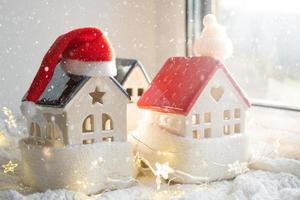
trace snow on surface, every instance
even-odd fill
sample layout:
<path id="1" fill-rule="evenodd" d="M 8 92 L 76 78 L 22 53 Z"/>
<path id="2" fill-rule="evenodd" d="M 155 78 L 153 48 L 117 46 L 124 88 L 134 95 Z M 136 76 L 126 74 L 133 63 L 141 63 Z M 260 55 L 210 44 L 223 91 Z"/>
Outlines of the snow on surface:
<path id="1" fill-rule="evenodd" d="M 252 171 L 237 177 L 231 181 L 226 181 L 214 182 L 207 185 L 199 185 L 179 184 L 168 186 L 166 183 L 161 190 L 157 191 L 153 184 L 139 184 L 127 189 L 117 190 L 89 197 L 83 194 L 78 193 L 65 190 L 57 190 L 53 191 L 49 190 L 43 193 L 34 193 L 26 196 L 14 190 L 8 190 L 0 192 L 0 199 L 48 199 L 53 200 L 74 199 L 97 199 L 101 200 L 116 199 L 122 200 L 143 199 L 205 199 L 203 200 L 210 199 L 265 199 L 300 200 L 300 179 L 293 175 L 286 173 L 276 173 L 257 170 L 259 171 Z M 149 182 L 152 182 L 151 178 L 147 178 Z"/>
<path id="2" fill-rule="evenodd" d="M 101 200 L 116 199 L 121 200 L 144 199 L 155 199 L 159 200 L 170 199 L 178 199 L 182 200 L 195 199 L 208 200 L 216 199 L 220 200 L 225 199 L 246 199 L 262 199 L 267 200 L 271 199 L 296 200 L 300 200 L 300 161 L 293 159 L 289 155 L 288 158 L 275 156 L 275 154 L 280 156 L 285 155 L 279 147 L 279 153 L 277 143 L 267 144 L 263 145 L 260 143 L 255 147 L 259 147 L 265 150 L 267 154 L 255 154 L 250 166 L 252 170 L 244 174 L 238 176 L 232 180 L 227 180 L 203 184 L 171 184 L 163 183 L 160 190 L 156 190 L 155 177 L 147 172 L 142 176 L 139 177 L 136 184 L 130 188 L 104 192 L 100 194 L 89 196 L 76 192 L 65 190 L 51 190 L 41 193 L 35 191 L 31 188 L 22 184 L 20 178 L 20 162 L 14 173 L 3 173 L 2 168 L 0 171 L 0 199 L 36 200 L 38 199 L 61 200 L 66 200 L 97 199 Z M 7 131 L 2 131 L 5 137 L 0 140 L 0 165 L 6 164 L 10 160 L 18 164 L 20 158 L 20 153 L 18 149 L 18 141 L 22 136 L 21 132 L 17 134 Z M 294 139 L 291 135 L 290 137 L 291 142 L 300 136 L 296 135 Z M 298 158 L 299 153 L 294 157 Z"/>

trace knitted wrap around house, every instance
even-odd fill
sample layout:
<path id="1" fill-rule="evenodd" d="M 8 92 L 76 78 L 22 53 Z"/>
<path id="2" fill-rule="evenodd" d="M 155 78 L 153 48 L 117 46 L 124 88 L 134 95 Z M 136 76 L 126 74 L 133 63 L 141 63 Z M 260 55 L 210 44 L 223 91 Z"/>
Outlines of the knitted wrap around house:
<path id="1" fill-rule="evenodd" d="M 216 22 L 214 16 L 209 15 L 204 18 L 205 29 L 197 42 L 195 49 L 197 56 L 193 57 L 175 57 L 169 58 L 153 80 L 149 88 L 139 100 L 137 105 L 145 111 L 145 116 L 137 132 L 133 134 L 136 151 L 153 167 L 157 163 L 163 163 L 168 162 L 174 173 L 170 174 L 170 178 L 175 181 L 185 183 L 197 183 L 207 180 L 215 180 L 233 177 L 235 175 L 228 170 L 228 165 L 238 162 L 247 162 L 250 154 L 248 144 L 248 138 L 245 132 L 245 112 L 251 106 L 247 98 L 226 68 L 219 59 L 223 59 L 230 55 L 231 47 L 226 37 L 218 32 L 222 30 Z M 221 35 L 223 39 L 217 38 Z"/>
<path id="2" fill-rule="evenodd" d="M 29 136 L 20 141 L 20 146 L 22 154 L 23 170 L 23 182 L 41 191 L 49 189 L 57 189 L 64 188 L 90 194 L 96 193 L 106 189 L 125 187 L 130 184 L 133 176 L 131 145 L 127 140 L 126 111 L 130 98 L 119 82 L 113 76 L 117 75 L 114 53 L 108 40 L 98 28 L 80 28 L 59 36 L 45 56 L 39 70 L 23 100 L 21 107 L 22 112 L 27 119 Z"/>

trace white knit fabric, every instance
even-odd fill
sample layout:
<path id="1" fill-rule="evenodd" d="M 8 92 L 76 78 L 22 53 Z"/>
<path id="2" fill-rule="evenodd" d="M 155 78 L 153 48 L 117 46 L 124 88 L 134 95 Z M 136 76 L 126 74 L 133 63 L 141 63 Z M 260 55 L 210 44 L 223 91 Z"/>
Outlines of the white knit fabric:
<path id="1" fill-rule="evenodd" d="M 154 125 L 148 124 L 150 125 L 145 124 L 140 126 L 138 131 L 134 133 L 130 139 L 134 146 L 134 150 L 138 151 L 154 168 L 156 162 L 161 163 L 169 162 L 170 167 L 176 170 L 176 174 L 170 174 L 170 178 L 176 178 L 175 181 L 182 183 L 199 183 L 205 180 L 210 180 L 208 181 L 231 178 L 237 175 L 228 171 L 228 164 L 232 164 L 236 161 L 242 162 L 246 162 L 250 159 L 250 154 L 247 135 L 243 134 L 237 134 L 230 136 L 202 139 L 192 139 L 174 135 Z M 138 138 L 141 142 L 137 142 Z"/>
<path id="2" fill-rule="evenodd" d="M 81 145 L 67 146 L 63 148 L 50 148 L 39 146 L 26 145 L 23 141 L 20 141 L 20 148 L 22 153 L 23 173 L 23 182 L 41 191 L 44 191 L 48 189 L 63 189 L 63 188 L 88 194 L 93 194 L 101 191 L 105 189 L 109 189 L 126 187 L 132 184 L 133 176 L 133 171 L 131 151 L 131 145 L 127 142 L 105 142 L 86 145 Z"/>
<path id="3" fill-rule="evenodd" d="M 195 55 L 210 56 L 222 60 L 228 58 L 232 53 L 232 44 L 225 31 L 224 27 L 218 23 L 215 16 L 211 14 L 209 14 L 204 17 L 203 22 L 204 28 L 199 38 L 196 39 L 194 49 Z"/>

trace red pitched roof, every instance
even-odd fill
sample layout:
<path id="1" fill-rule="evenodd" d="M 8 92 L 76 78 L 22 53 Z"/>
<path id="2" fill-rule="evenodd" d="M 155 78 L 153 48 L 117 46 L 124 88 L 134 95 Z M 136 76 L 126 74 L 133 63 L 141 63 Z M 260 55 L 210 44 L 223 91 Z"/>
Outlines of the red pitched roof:
<path id="1" fill-rule="evenodd" d="M 210 57 L 200 56 L 202 57 L 173 57 L 168 59 L 160 71 L 156 76 L 148 89 L 139 100 L 137 104 L 141 108 L 149 109 L 163 112 L 187 115 L 203 90 L 218 68 L 223 70 L 248 107 L 251 104 L 242 91 L 221 62 Z"/>

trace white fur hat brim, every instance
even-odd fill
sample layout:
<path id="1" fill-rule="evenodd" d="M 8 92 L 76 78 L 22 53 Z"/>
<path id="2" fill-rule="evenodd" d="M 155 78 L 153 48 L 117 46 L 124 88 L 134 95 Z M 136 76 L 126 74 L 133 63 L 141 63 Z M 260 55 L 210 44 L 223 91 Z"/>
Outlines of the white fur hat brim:
<path id="1" fill-rule="evenodd" d="M 34 102 L 28 101 L 23 101 L 20 107 L 22 113 L 25 117 L 27 119 L 31 119 L 35 117 L 37 113 L 37 111 L 36 104 Z"/>
<path id="2" fill-rule="evenodd" d="M 83 75 L 92 77 L 111 76 L 115 76 L 117 75 L 117 71 L 116 64 L 114 60 L 105 62 L 99 62 L 97 61 L 93 62 L 89 62 L 76 60 L 66 59 L 62 59 L 61 65 L 63 70 L 68 73 L 76 75 Z"/>

